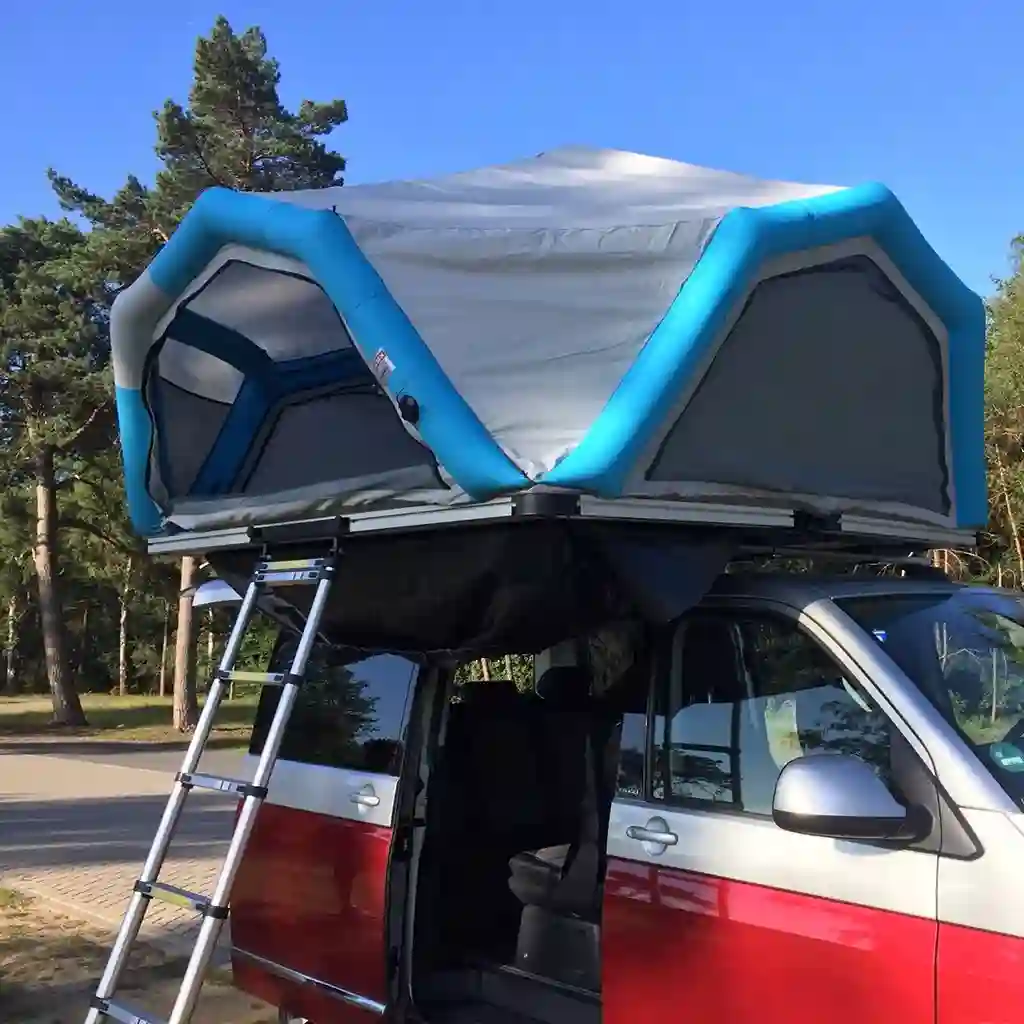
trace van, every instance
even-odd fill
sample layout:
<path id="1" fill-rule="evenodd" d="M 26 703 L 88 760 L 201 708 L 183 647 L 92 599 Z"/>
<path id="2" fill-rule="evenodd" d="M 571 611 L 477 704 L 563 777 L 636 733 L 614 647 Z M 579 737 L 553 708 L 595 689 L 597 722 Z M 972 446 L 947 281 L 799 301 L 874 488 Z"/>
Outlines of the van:
<path id="1" fill-rule="evenodd" d="M 381 1019 L 440 1022 L 630 1022 L 643 1017 L 740 1024 L 892 1021 L 1009 1022 L 1023 1002 L 1024 914 L 1011 898 L 1024 848 L 1024 610 L 1019 595 L 930 578 L 725 574 L 697 606 L 661 630 L 626 622 L 530 658 L 491 658 L 486 681 L 478 666 L 333 648 L 321 639 L 232 894 L 232 961 L 237 985 L 281 1008 L 281 1022 L 344 1024 Z M 278 692 L 267 689 L 259 704 L 248 757 L 258 756 Z M 294 634 L 284 629 L 270 669 L 285 667 Z"/>

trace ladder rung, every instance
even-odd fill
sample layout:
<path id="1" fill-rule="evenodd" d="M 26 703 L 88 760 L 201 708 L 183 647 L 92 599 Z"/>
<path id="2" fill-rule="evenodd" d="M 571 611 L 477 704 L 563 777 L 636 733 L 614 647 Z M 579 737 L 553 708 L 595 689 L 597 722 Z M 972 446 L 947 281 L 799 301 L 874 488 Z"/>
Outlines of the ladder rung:
<path id="1" fill-rule="evenodd" d="M 92 1007 L 98 1010 L 110 1019 L 125 1024 L 164 1024 L 156 1018 L 141 1015 L 135 1010 L 123 1005 L 116 1004 L 109 1000 L 94 997 L 91 1002 Z"/>
<path id="2" fill-rule="evenodd" d="M 206 916 L 224 919 L 228 916 L 228 907 L 215 907 L 207 897 L 168 884 L 157 882 L 145 882 L 140 880 L 135 883 L 134 889 L 145 897 L 155 899 L 199 913 Z"/>
<path id="3" fill-rule="evenodd" d="M 257 683 L 263 685 L 269 685 L 280 686 L 284 685 L 287 679 L 287 673 L 273 673 L 237 670 L 219 671 L 218 676 L 223 682 L 232 682 Z"/>
<path id="4" fill-rule="evenodd" d="M 267 787 L 257 787 L 247 781 L 201 773 L 186 773 L 178 772 L 175 779 L 187 788 L 198 788 L 211 791 L 232 794 L 243 797 L 254 797 L 258 799 L 264 799 L 267 795 Z"/>
<path id="5" fill-rule="evenodd" d="M 327 558 L 314 558 L 310 559 L 280 560 L 267 560 L 257 563 L 257 572 L 307 571 L 318 571 L 328 567 L 331 563 Z"/>
<path id="6" fill-rule="evenodd" d="M 333 560 L 322 558 L 314 559 L 280 560 L 269 560 L 258 562 L 252 581 L 260 585 L 279 586 L 313 584 L 328 576 L 333 570 Z"/>

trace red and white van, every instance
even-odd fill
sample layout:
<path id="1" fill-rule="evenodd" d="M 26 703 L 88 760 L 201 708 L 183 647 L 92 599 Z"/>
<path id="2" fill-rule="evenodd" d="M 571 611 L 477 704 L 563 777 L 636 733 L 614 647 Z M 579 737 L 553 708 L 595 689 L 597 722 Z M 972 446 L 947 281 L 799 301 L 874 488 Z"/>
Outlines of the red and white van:
<path id="1" fill-rule="evenodd" d="M 282 1021 L 343 1024 L 373 1020 L 630 1024 L 643 1019 L 736 1024 L 898 1021 L 902 1024 L 1016 1024 L 1024 1003 L 1024 910 L 1015 896 L 1024 854 L 1024 605 L 1013 595 L 930 579 L 726 574 L 697 607 L 666 628 L 622 624 L 535 657 L 535 687 L 501 678 L 456 686 L 456 663 L 318 647 L 231 899 L 235 983 L 279 1007 Z M 268 689 L 259 708 L 250 749 L 256 756 L 276 698 Z M 284 632 L 275 656 L 283 664 L 290 643 Z"/>

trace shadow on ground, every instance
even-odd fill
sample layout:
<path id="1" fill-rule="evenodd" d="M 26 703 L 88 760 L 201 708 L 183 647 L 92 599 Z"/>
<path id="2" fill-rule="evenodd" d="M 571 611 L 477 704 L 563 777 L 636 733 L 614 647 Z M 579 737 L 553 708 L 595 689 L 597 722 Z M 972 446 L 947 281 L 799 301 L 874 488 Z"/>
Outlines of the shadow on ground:
<path id="1" fill-rule="evenodd" d="M 110 942 L 95 929 L 40 910 L 28 900 L 0 907 L 0 1020 L 28 1024 L 79 1024 L 85 1017 L 92 993 L 108 956 Z M 144 942 L 134 949 L 120 987 L 118 1001 L 167 1017 L 187 962 L 183 956 L 165 953 Z M 193 1024 L 264 1024 L 276 1019 L 268 1007 L 231 988 L 230 968 L 224 963 L 208 975 Z"/>
<path id="2" fill-rule="evenodd" d="M 141 864 L 145 859 L 168 797 L 161 794 L 99 799 L 20 800 L 0 797 L 0 864 L 8 871 L 28 871 L 129 862 Z M 235 801 L 195 792 L 189 798 L 169 853 L 169 859 L 221 857 L 234 825 Z"/>

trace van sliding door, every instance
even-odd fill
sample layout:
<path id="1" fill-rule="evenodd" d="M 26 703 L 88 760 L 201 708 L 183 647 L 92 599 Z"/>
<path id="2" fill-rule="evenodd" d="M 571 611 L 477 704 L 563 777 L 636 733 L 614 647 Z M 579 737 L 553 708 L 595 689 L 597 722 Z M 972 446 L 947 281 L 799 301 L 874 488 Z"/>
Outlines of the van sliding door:
<path id="1" fill-rule="evenodd" d="M 392 839 L 392 817 L 411 698 L 419 666 L 407 659 L 387 654 L 352 661 L 322 644 L 315 651 L 289 724 L 266 802 L 262 808 L 233 892 L 231 927 L 236 984 L 293 1014 L 324 1024 L 348 1024 L 383 1015 L 387 999 L 385 952 L 385 886 Z M 252 760 L 258 756 L 277 701 L 277 692 L 268 688 L 261 699 L 250 749 Z M 287 669 L 291 654 L 287 644 L 276 652 L 272 670 Z"/>

